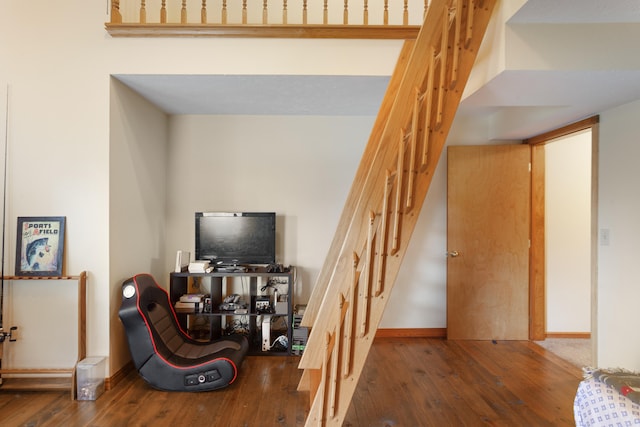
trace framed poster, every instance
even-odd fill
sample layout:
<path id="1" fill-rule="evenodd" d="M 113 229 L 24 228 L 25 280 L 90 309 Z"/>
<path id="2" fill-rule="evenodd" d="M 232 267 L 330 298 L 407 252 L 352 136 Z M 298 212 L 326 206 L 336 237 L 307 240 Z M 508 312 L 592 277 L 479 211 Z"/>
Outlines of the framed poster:
<path id="1" fill-rule="evenodd" d="M 17 226 L 17 238 L 15 276 L 61 276 L 64 250 L 64 239 L 65 217 L 18 217 Z"/>

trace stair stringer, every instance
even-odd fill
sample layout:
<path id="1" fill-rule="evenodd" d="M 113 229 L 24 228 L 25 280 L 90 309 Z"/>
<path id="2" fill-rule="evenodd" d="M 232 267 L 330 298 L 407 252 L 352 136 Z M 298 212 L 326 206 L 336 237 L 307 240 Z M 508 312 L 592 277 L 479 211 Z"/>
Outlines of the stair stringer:
<path id="1" fill-rule="evenodd" d="M 459 103 L 496 0 L 433 0 L 404 71 L 379 139 L 371 138 L 360 166 L 343 212 L 336 236 L 316 286 L 312 295 L 314 302 L 305 322 L 312 330 L 299 366 L 304 372 L 299 388 L 309 390 L 312 403 L 306 425 L 341 425 L 345 416 L 418 217 Z"/>

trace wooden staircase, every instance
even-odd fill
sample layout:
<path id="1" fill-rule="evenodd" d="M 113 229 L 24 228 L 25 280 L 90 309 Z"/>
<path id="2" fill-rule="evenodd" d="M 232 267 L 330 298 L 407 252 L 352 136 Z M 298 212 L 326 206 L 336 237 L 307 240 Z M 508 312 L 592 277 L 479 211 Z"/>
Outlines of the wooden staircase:
<path id="1" fill-rule="evenodd" d="M 433 0 L 429 6 L 423 25 L 416 39 L 405 42 L 349 194 L 335 235 L 306 309 L 302 324 L 312 329 L 299 367 L 304 370 L 298 390 L 309 391 L 311 404 L 305 426 L 342 425 L 414 228 L 494 6 L 496 0 Z"/>

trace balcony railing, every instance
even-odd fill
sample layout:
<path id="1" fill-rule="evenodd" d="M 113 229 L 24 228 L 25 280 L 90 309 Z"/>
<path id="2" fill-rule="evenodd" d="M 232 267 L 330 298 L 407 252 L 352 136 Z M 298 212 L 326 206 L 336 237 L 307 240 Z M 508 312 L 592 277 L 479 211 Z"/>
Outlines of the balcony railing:
<path id="1" fill-rule="evenodd" d="M 246 37 L 293 38 L 414 39 L 417 35 L 431 0 L 111 0 L 111 21 L 104 25 L 112 37 Z"/>

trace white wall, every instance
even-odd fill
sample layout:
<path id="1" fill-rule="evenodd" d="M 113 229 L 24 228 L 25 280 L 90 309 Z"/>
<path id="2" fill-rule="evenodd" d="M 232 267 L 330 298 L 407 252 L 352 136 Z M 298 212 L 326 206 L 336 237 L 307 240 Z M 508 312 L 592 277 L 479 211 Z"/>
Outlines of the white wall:
<path id="1" fill-rule="evenodd" d="M 606 367 L 622 367 L 633 370 L 640 370 L 640 343 L 635 318 L 638 312 L 637 304 L 640 299 L 640 287 L 637 282 L 640 275 L 640 247 L 637 240 L 640 235 L 640 193 L 637 186 L 640 181 L 640 169 L 637 164 L 640 157 L 640 129 L 637 122 L 640 112 L 640 100 L 605 112 L 600 115 L 599 187 L 598 220 L 600 230 L 609 230 L 610 240 L 608 245 L 599 242 L 598 251 L 597 332 L 597 354 L 599 365 Z"/>
<path id="2" fill-rule="evenodd" d="M 591 332 L 591 151 L 591 130 L 556 139 L 545 146 L 545 213 L 546 303 L 546 331 L 560 333 Z"/>
<path id="3" fill-rule="evenodd" d="M 295 303 L 306 303 L 330 245 L 345 200 L 374 121 L 375 117 L 246 116 L 194 116 L 172 116 L 170 122 L 170 146 L 168 174 L 167 225 L 168 230 L 166 267 L 171 267 L 175 260 L 175 250 L 194 250 L 194 212 L 199 211 L 274 211 L 277 215 L 277 261 L 287 265 L 298 266 L 298 282 L 294 293 Z"/>
<path id="4" fill-rule="evenodd" d="M 142 226 L 153 241 L 137 252 L 136 260 L 110 256 L 110 238 L 120 251 L 129 233 L 128 225 L 110 223 L 110 214 L 126 205 L 125 200 L 145 196 L 146 185 L 129 186 L 113 175 L 120 166 L 126 176 L 136 170 L 124 159 L 111 156 L 112 96 L 110 74 L 292 74 L 391 75 L 401 46 L 400 41 L 332 40 L 172 39 L 111 39 L 104 30 L 104 22 L 108 21 L 106 2 L 68 0 L 63 2 L 7 0 L 0 2 L 0 84 L 10 86 L 9 150 L 6 269 L 13 271 L 16 217 L 31 215 L 65 215 L 67 219 L 67 272 L 88 271 L 89 300 L 88 313 L 88 354 L 123 354 L 121 337 L 111 339 L 118 298 L 114 295 L 124 277 L 149 269 L 156 270 L 164 257 L 168 273 L 174 251 L 190 243 L 191 221 L 183 222 L 190 233 L 176 236 L 171 226 L 165 229 L 165 249 L 161 249 L 162 215 L 149 211 L 149 223 Z M 601 249 L 599 308 L 600 359 L 608 364 L 638 369 L 640 350 L 635 342 L 631 318 L 640 289 L 634 285 L 637 253 L 634 237 L 638 235 L 637 164 L 638 152 L 636 119 L 640 106 L 634 104 L 603 113 L 601 130 L 600 205 L 600 225 L 611 228 L 611 245 Z M 444 183 L 439 169 L 401 270 L 381 327 L 445 327 Z M 343 158 L 333 157 L 334 145 L 326 152 L 318 151 L 323 165 L 341 165 L 339 189 L 329 175 L 309 176 L 305 183 L 314 186 L 317 195 L 298 192 L 301 202 L 292 197 L 284 198 L 275 210 L 292 214 L 285 227 L 296 230 L 296 237 L 287 232 L 283 248 L 284 262 L 297 264 L 310 273 L 303 280 L 305 287 L 324 260 L 319 254 L 325 251 L 350 179 L 343 183 L 342 177 L 353 176 L 364 142 L 359 140 L 338 148 Z M 162 149 L 154 153 L 148 136 L 135 134 L 142 128 L 126 128 L 136 121 L 120 120 L 121 131 L 150 151 L 135 154 L 144 166 L 166 167 L 174 154 L 172 150 L 164 163 Z M 488 141 L 485 129 L 456 119 L 450 141 Z M 168 187 L 165 217 L 167 224 L 180 224 L 194 209 L 172 205 L 172 187 Z M 136 206 L 134 224 L 141 224 L 140 213 L 159 205 L 162 195 L 155 195 Z M 295 186 L 296 176 L 273 175 L 266 184 Z M 139 117 L 156 129 L 163 119 L 144 107 Z M 319 229 L 327 230 L 324 247 L 312 248 Z M 169 130 L 184 135 L 179 122 L 197 119 L 189 117 L 172 122 Z M 365 118 L 346 133 L 366 134 Z M 123 154 L 130 140 L 117 138 L 117 150 Z M 119 181 L 126 192 L 122 194 L 108 187 Z M 247 200 L 228 198 L 225 204 L 249 204 Z M 146 176 L 133 178 L 136 185 L 156 173 L 148 170 Z M 299 174 L 309 165 L 301 162 L 291 169 Z M 251 159 L 252 173 L 265 175 Z M 273 203 L 261 194 L 260 208 Z M 111 362 L 110 375 L 118 369 L 120 360 Z M 291 137 L 286 142 L 289 148 L 299 148 Z M 45 318 L 41 322 L 56 325 L 57 319 Z M 277 144 L 279 140 L 268 138 L 269 143 Z M 295 155 L 306 156 L 301 149 Z"/>
<path id="5" fill-rule="evenodd" d="M 425 200 L 396 279 L 396 283 L 390 296 L 379 326 L 381 328 L 446 328 L 446 322 L 446 157 L 446 150 L 443 150 L 442 157 L 434 173 L 430 189 Z"/>
<path id="6" fill-rule="evenodd" d="M 166 288 L 165 273 L 166 269 L 165 256 L 167 226 L 166 222 L 168 147 L 168 117 L 144 99 L 113 78 L 110 101 L 110 144 L 109 157 L 110 177 L 109 254 L 111 282 L 109 292 L 111 312 L 109 318 L 111 347 L 110 367 L 112 372 L 123 366 L 130 358 L 122 325 L 117 314 L 121 301 L 121 283 L 136 273 L 150 273 Z"/>
<path id="7" fill-rule="evenodd" d="M 109 312 L 108 283 L 109 277 L 108 226 L 108 75 L 104 69 L 104 55 L 93 49 L 104 41 L 104 35 L 90 29 L 100 27 L 104 6 L 80 1 L 59 4 L 43 1 L 30 4 L 13 1 L 0 3 L 0 83 L 9 87 L 7 210 L 5 271 L 14 272 L 16 217 L 21 216 L 66 216 L 65 255 L 65 272 L 75 275 L 86 269 L 88 278 L 87 343 L 90 354 L 105 355 L 109 353 Z M 66 305 L 65 297 L 62 292 L 58 297 L 47 297 L 50 305 L 60 309 L 52 316 L 45 314 L 40 318 L 41 328 L 29 331 L 29 339 L 46 336 L 52 327 L 70 332 L 64 321 Z M 43 339 L 35 354 L 39 354 L 41 367 L 67 359 L 76 351 L 61 341 L 42 347 Z M 11 357 L 12 346 L 5 345 L 5 356 Z M 16 308 L 36 313 L 31 305 Z M 77 16 L 87 16 L 85 21 L 77 21 Z M 7 325 L 14 324 L 14 319 L 6 318 Z"/>

